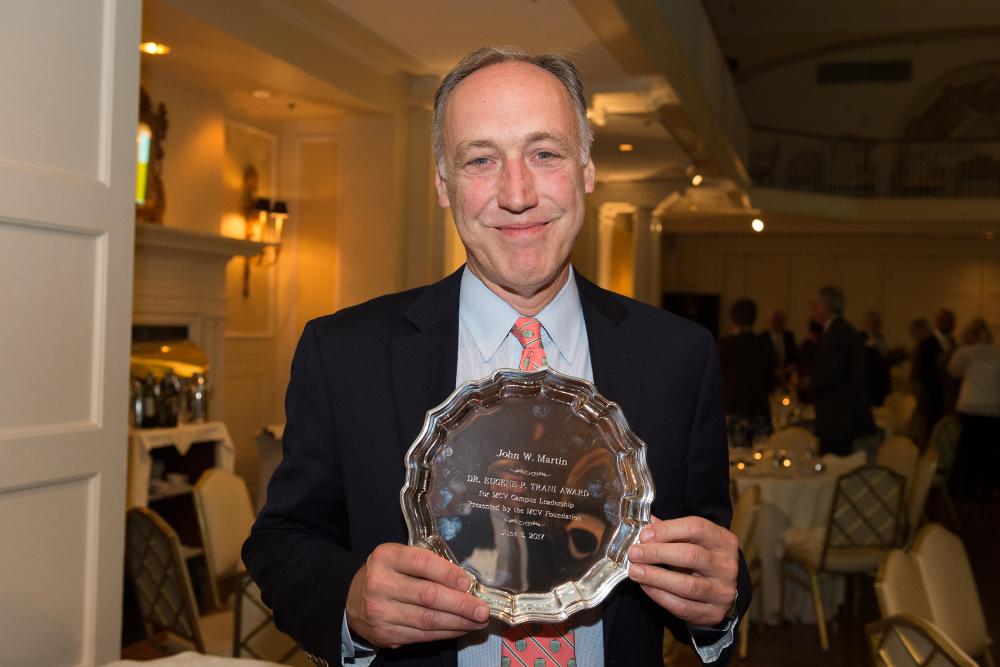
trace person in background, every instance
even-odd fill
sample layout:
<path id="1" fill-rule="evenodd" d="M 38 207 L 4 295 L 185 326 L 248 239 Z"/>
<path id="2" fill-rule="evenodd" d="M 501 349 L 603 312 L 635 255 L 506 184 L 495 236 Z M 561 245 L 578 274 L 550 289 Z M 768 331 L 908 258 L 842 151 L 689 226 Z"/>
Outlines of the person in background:
<path id="1" fill-rule="evenodd" d="M 811 304 L 813 319 L 822 324 L 824 332 L 816 354 L 816 365 L 811 381 L 816 403 L 816 434 L 820 441 L 821 452 L 846 456 L 862 446 L 867 449 L 867 439 L 876 432 L 870 407 L 864 344 L 856 329 L 844 319 L 845 296 L 839 287 L 828 285 L 819 290 L 818 299 Z"/>
<path id="2" fill-rule="evenodd" d="M 943 350 L 938 338 L 933 334 L 927 318 L 916 318 L 909 324 L 909 331 L 913 344 L 911 356 L 911 383 L 917 398 L 917 405 L 913 430 L 916 442 L 922 446 L 927 442 L 931 429 L 943 415 L 944 395 L 944 385 L 941 370 L 941 361 Z"/>
<path id="3" fill-rule="evenodd" d="M 880 313 L 874 310 L 870 310 L 866 314 L 864 328 L 861 334 L 865 343 L 869 392 L 869 399 L 873 406 L 882 406 L 890 389 L 890 373 L 889 350 L 885 337 L 882 331 L 882 319 Z"/>
<path id="4" fill-rule="evenodd" d="M 954 312 L 946 308 L 941 308 L 935 318 L 935 325 L 932 333 L 941 346 L 941 353 L 938 359 L 938 371 L 941 377 L 942 391 L 942 416 L 954 413 L 960 387 L 960 381 L 949 374 L 948 365 L 951 356 L 957 348 L 957 342 L 954 336 L 956 321 Z"/>
<path id="5" fill-rule="evenodd" d="M 725 410 L 730 443 L 735 446 L 749 447 L 756 437 L 769 435 L 772 431 L 769 397 L 775 386 L 775 363 L 772 350 L 764 339 L 752 333 L 757 314 L 756 304 L 748 298 L 739 298 L 730 307 L 730 316 L 734 329 L 734 333 L 722 336 L 718 343 L 725 397 Z"/>
<path id="6" fill-rule="evenodd" d="M 794 334 L 786 329 L 787 321 L 786 313 L 780 309 L 775 309 L 769 316 L 769 325 L 768 329 L 760 333 L 760 338 L 770 349 L 775 362 L 774 371 L 778 385 L 785 385 L 789 380 L 797 362 L 797 349 Z"/>
<path id="7" fill-rule="evenodd" d="M 797 394 L 799 402 L 806 404 L 815 404 L 815 397 L 811 388 L 811 379 L 815 369 L 816 353 L 823 334 L 823 329 L 822 325 L 810 317 L 807 323 L 807 334 L 800 346 L 798 353 L 798 381 Z"/>
<path id="8" fill-rule="evenodd" d="M 961 381 L 956 410 L 962 421 L 962 430 L 949 486 L 953 499 L 960 500 L 971 497 L 977 500 L 989 500 L 997 487 L 998 475 L 997 468 L 1000 463 L 1000 350 L 993 344 L 993 335 L 984 319 L 976 318 L 968 324 L 962 333 L 962 345 L 952 354 L 948 367 L 949 374 Z"/>

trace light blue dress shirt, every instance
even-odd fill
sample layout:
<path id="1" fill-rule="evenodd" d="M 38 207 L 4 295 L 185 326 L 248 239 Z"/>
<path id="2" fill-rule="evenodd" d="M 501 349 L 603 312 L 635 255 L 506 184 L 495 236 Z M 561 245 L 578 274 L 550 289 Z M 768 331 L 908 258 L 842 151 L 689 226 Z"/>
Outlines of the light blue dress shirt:
<path id="1" fill-rule="evenodd" d="M 511 330 L 520 313 L 485 286 L 467 267 L 463 272 L 460 295 L 456 388 L 468 381 L 483 378 L 502 368 L 518 368 L 522 346 Z M 559 372 L 594 382 L 586 328 L 576 282 L 571 266 L 568 281 L 555 297 L 536 317 L 542 325 L 542 342 L 548 366 Z M 502 623 L 493 619 L 485 629 L 465 635 L 458 640 L 458 667 L 497 667 L 500 662 Z M 575 614 L 570 620 L 575 634 L 578 667 L 599 667 L 604 664 L 603 629 L 599 608 Z M 342 646 L 345 665 L 367 666 L 374 657 L 351 639 L 345 615 L 342 630 Z M 703 647 L 694 646 L 704 662 L 712 662 L 733 640 L 733 627 L 729 627 L 717 643 Z"/>

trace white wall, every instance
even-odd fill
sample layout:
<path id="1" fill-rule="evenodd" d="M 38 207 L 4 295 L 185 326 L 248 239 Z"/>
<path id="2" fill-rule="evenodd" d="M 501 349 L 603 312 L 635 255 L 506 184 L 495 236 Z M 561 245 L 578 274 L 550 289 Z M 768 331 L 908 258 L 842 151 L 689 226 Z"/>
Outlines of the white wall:
<path id="1" fill-rule="evenodd" d="M 745 296 L 754 299 L 759 308 L 758 328 L 763 328 L 765 315 L 774 308 L 786 309 L 790 327 L 800 339 L 805 334 L 809 303 L 821 285 L 832 283 L 843 287 L 847 298 L 846 319 L 859 326 L 868 308 L 882 312 L 886 336 L 892 345 L 907 344 L 906 327 L 911 319 L 921 316 L 932 317 L 940 307 L 951 307 L 956 313 L 960 327 L 974 316 L 984 316 L 996 329 L 1000 324 L 1000 241 L 986 241 L 972 237 L 918 236 L 768 235 L 670 235 L 665 238 L 663 253 L 664 291 L 720 294 L 720 326 L 728 326 L 728 307 L 737 298 Z"/>

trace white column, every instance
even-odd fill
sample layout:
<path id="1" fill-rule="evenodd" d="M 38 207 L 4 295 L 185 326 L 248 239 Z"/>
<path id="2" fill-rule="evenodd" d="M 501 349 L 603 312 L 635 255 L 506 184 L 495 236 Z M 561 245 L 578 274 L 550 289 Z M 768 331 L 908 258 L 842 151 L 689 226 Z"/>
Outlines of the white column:
<path id="1" fill-rule="evenodd" d="M 661 298 L 659 280 L 660 266 L 660 222 L 653 218 L 653 206 L 637 206 L 633 214 L 633 275 L 634 297 L 641 301 L 659 306 Z"/>
<path id="2" fill-rule="evenodd" d="M 598 225 L 597 274 L 596 278 L 599 285 L 607 289 L 611 289 L 613 272 L 612 261 L 612 253 L 613 237 L 616 221 L 619 215 L 635 213 L 636 207 L 630 203 L 624 202 L 606 202 L 599 207 L 598 218 Z"/>

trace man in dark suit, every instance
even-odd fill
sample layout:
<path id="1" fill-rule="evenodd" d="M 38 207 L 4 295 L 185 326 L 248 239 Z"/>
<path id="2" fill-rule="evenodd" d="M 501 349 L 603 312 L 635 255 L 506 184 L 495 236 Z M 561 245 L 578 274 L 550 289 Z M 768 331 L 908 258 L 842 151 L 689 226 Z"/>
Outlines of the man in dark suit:
<path id="1" fill-rule="evenodd" d="M 760 339 L 768 346 L 774 361 L 774 370 L 776 382 L 780 384 L 786 383 L 797 363 L 797 349 L 794 334 L 786 329 L 787 323 L 787 317 L 784 311 L 776 308 L 770 315 L 768 323 L 768 329 L 759 334 Z"/>
<path id="2" fill-rule="evenodd" d="M 706 661 L 727 661 L 738 621 L 750 598 L 749 580 L 734 536 L 729 531 L 728 471 L 718 362 L 711 334 L 694 324 L 604 290 L 572 272 L 568 254 L 584 219 L 584 196 L 595 185 L 585 101 L 575 66 L 559 56 L 534 56 L 512 49 L 483 49 L 468 56 L 445 77 L 435 99 L 433 126 L 439 201 L 451 209 L 468 256 L 467 266 L 435 285 L 380 298 L 308 323 L 297 349 L 286 400 L 285 458 L 272 478 L 266 503 L 244 548 L 244 559 L 277 623 L 322 664 L 446 665 L 501 664 L 507 629 L 487 621 L 487 605 L 467 592 L 471 580 L 463 569 L 425 549 L 409 546 L 398 498 L 404 479 L 402 456 L 419 431 L 425 415 L 463 381 L 483 376 L 494 368 L 539 360 L 513 334 L 525 319 L 540 327 L 540 343 L 554 368 L 591 378 L 606 397 L 620 404 L 633 429 L 645 440 L 657 492 L 652 512 L 659 517 L 630 552 L 629 580 L 620 584 L 597 612 L 574 615 L 563 629 L 576 645 L 578 666 L 659 664 L 663 625 L 695 647 Z"/>
<path id="3" fill-rule="evenodd" d="M 844 294 L 839 287 L 830 285 L 820 288 L 818 299 L 812 303 L 812 317 L 825 328 L 816 354 L 816 364 L 810 387 L 815 395 L 816 417 L 816 434 L 819 438 L 822 452 L 847 455 L 854 451 L 857 439 L 874 434 L 875 428 L 868 397 L 867 366 L 864 344 L 857 330 L 843 318 L 845 302 Z"/>
<path id="4" fill-rule="evenodd" d="M 750 298 L 739 298 L 730 306 L 730 318 L 736 331 L 721 337 L 718 342 L 720 361 L 725 392 L 725 408 L 730 442 L 735 446 L 749 447 L 757 435 L 766 436 L 772 432 L 769 397 L 775 386 L 775 363 L 772 350 L 763 338 L 752 333 L 757 313 L 757 306 Z"/>
<path id="5" fill-rule="evenodd" d="M 912 429 L 919 444 L 926 444 L 934 425 L 944 415 L 945 401 L 945 382 L 943 366 L 945 355 L 941 340 L 932 330 L 926 318 L 918 318 L 910 322 L 909 331 L 913 344 L 911 360 L 911 383 L 917 396 L 917 406 L 914 425 Z"/>

